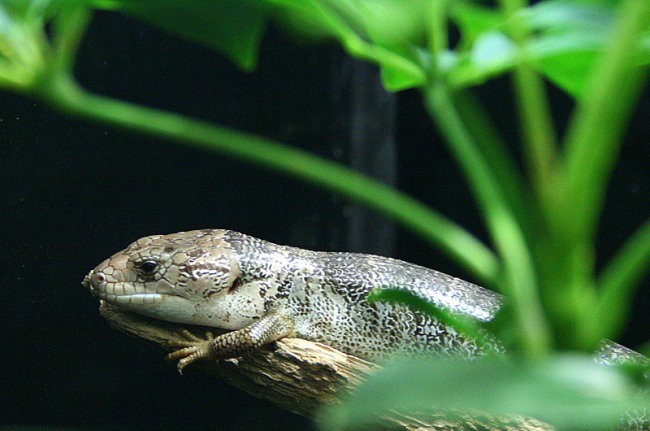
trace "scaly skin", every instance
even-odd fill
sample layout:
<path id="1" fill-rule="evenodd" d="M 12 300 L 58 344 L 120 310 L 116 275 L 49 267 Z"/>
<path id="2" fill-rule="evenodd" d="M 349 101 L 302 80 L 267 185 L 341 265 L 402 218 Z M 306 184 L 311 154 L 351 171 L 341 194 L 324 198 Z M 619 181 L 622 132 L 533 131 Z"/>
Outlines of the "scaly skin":
<path id="1" fill-rule="evenodd" d="M 405 288 L 451 311 L 485 321 L 493 318 L 501 303 L 497 294 L 467 282 L 436 271 L 394 259 L 364 254 L 316 252 L 274 244 L 229 230 L 199 230 L 160 236 L 151 236 L 140 239 L 100 264 L 86 276 L 83 284 L 101 299 L 121 308 L 166 321 L 215 327 L 235 331 L 204 342 L 190 341 L 180 350 L 170 355 L 171 359 L 180 359 L 179 369 L 196 360 L 239 356 L 260 346 L 287 336 L 292 336 L 325 343 L 345 352 L 369 359 L 382 359 L 393 353 L 409 354 L 431 352 L 471 357 L 481 353 L 474 341 L 428 317 L 394 304 L 368 304 L 366 296 L 372 289 L 390 287 Z"/>
<path id="2" fill-rule="evenodd" d="M 85 277 L 83 284 L 101 299 L 121 308 L 166 321 L 214 327 L 233 331 L 208 342 L 192 340 L 171 356 L 180 360 L 183 366 L 201 358 L 236 357 L 286 336 L 293 336 L 324 343 L 348 353 L 369 359 L 382 359 L 393 353 L 410 354 L 424 352 L 470 357 L 481 352 L 475 343 L 436 321 L 398 305 L 367 303 L 366 296 L 372 289 L 390 287 L 407 289 L 454 313 L 470 316 L 480 321 L 491 321 L 501 305 L 501 297 L 495 293 L 457 278 L 429 269 L 394 259 L 364 254 L 310 251 L 271 243 L 229 230 L 208 229 L 144 237 L 102 262 Z M 626 360 L 638 361 L 641 355 L 616 343 L 605 341 L 597 356 L 602 363 L 619 363 Z M 496 343 L 489 348 L 501 349 Z"/>
<path id="3" fill-rule="evenodd" d="M 370 305 L 365 298 L 372 289 L 394 287 L 406 289 L 452 312 L 484 321 L 490 321 L 503 303 L 499 295 L 475 285 L 439 272 L 395 259 L 363 254 L 316 252 L 278 245 L 228 230 L 198 230 L 188 232 L 144 237 L 102 262 L 85 277 L 83 284 L 101 299 L 121 308 L 165 321 L 209 326 L 233 331 L 215 338 L 210 335 L 206 341 L 188 333 L 187 342 L 179 344 L 180 349 L 167 356 L 179 360 L 178 371 L 195 361 L 241 356 L 287 335 L 324 343 L 350 354 L 373 360 L 396 353 L 409 354 L 427 353 L 471 357 L 482 353 L 476 343 L 437 321 L 399 305 L 381 303 Z M 610 341 L 604 341 L 594 359 L 604 364 L 647 361 L 642 355 Z M 650 430 L 650 413 L 645 409 L 626 414 L 625 430 Z M 495 341 L 484 348 L 502 351 L 501 346 Z"/>

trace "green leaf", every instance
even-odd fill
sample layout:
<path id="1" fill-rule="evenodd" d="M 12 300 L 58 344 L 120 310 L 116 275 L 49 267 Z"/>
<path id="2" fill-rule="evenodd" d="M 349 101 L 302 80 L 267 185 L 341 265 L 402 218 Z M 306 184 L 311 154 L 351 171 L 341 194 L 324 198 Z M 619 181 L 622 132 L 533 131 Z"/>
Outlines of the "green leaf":
<path id="1" fill-rule="evenodd" d="M 27 20 L 32 20 L 38 22 L 45 22 L 52 18 L 57 13 L 62 10 L 72 7 L 85 6 L 92 6 L 93 0 L 2 0 L 1 5 L 7 12 L 15 18 Z"/>
<path id="2" fill-rule="evenodd" d="M 595 63 L 611 38 L 615 14 L 615 7 L 610 1 L 554 0 L 539 3 L 525 10 L 521 15 L 521 19 L 525 21 L 531 30 L 540 32 L 538 36 L 530 41 L 529 52 L 538 71 L 542 72 L 547 78 L 576 98 L 580 98 Z"/>
<path id="3" fill-rule="evenodd" d="M 221 51 L 240 67 L 247 71 L 254 69 L 257 63 L 257 54 L 260 41 L 267 24 L 270 9 L 265 2 L 249 0 L 194 0 L 190 2 L 181 2 L 174 0 L 118 0 L 111 3 L 101 2 L 103 6 L 121 10 L 127 14 L 157 26 L 170 33 Z"/>
<path id="4" fill-rule="evenodd" d="M 401 359 L 390 364 L 373 375 L 340 405 L 327 408 L 320 417 L 322 428 L 330 430 L 342 430 L 359 429 L 379 424 L 392 412 L 409 415 L 417 412 L 418 417 L 449 411 L 449 416 L 453 418 L 451 411 L 462 413 L 473 411 L 500 416 L 518 414 L 543 420 L 562 429 L 585 430 L 605 429 L 616 425 L 624 412 L 641 407 L 649 401 L 638 396 L 637 387 L 617 369 L 596 364 L 591 356 L 559 355 L 547 360 L 530 363 L 509 362 L 492 357 L 469 362 L 425 359 Z"/>
<path id="5" fill-rule="evenodd" d="M 495 349 L 495 339 L 489 339 L 487 334 L 478 324 L 477 320 L 473 318 L 453 313 L 444 308 L 437 306 L 432 302 L 425 299 L 408 290 L 399 287 L 389 286 L 389 287 L 378 289 L 371 291 L 367 298 L 369 303 L 380 302 L 386 302 L 400 304 L 407 306 L 411 310 L 419 312 L 435 319 L 447 326 L 455 329 L 459 332 L 474 340 L 479 347 L 485 351 L 490 351 Z"/>
<path id="6" fill-rule="evenodd" d="M 546 0 L 535 4 L 523 10 L 517 17 L 526 23 L 530 30 L 553 31 L 564 32 L 568 30 L 576 30 L 596 32 L 610 31 L 615 18 L 615 2 L 603 0 Z"/>
<path id="7" fill-rule="evenodd" d="M 44 68 L 48 44 L 44 29 L 50 10 L 56 2 L 45 0 L 36 0 L 19 2 L 15 0 L 9 0 L 5 2 L 0 2 L 0 86 L 23 91 L 33 85 Z"/>
<path id="8" fill-rule="evenodd" d="M 421 86 L 426 82 L 426 76 L 419 60 L 418 42 L 423 40 L 425 8 L 428 3 L 418 0 L 268 0 L 282 15 L 284 22 L 294 24 L 294 31 L 304 34 L 320 37 L 328 36 L 336 39 L 350 55 L 377 64 L 381 68 L 383 85 L 388 89 L 394 91 Z"/>
<path id="9" fill-rule="evenodd" d="M 548 37 L 538 41 L 535 47 L 531 48 L 532 51 L 537 51 L 535 65 L 537 70 L 543 74 L 556 85 L 577 99 L 582 97 L 594 66 L 601 54 L 606 42 L 604 38 L 599 41 L 582 39 L 580 34 Z M 575 42 L 572 47 L 570 42 Z"/>
<path id="10" fill-rule="evenodd" d="M 524 47 L 527 60 L 552 82 L 576 98 L 582 98 L 588 78 L 593 68 L 611 39 L 615 20 L 616 2 L 604 0 L 546 0 L 524 9 L 518 14 L 517 19 L 526 25 L 531 34 Z M 451 8 L 450 16 L 461 32 L 461 42 L 455 49 L 455 62 L 439 62 L 444 66 L 450 85 L 456 88 L 464 88 L 482 83 L 511 70 L 517 63 L 520 53 L 504 33 L 507 22 L 500 13 L 492 9 L 467 2 L 459 2 Z M 638 39 L 638 55 L 636 59 L 638 64 L 650 64 L 650 31 Z"/>
<path id="11" fill-rule="evenodd" d="M 503 14 L 499 11 L 494 9 L 479 5 L 473 2 L 461 2 L 459 1 L 452 4 L 450 10 L 450 18 L 458 27 L 461 37 L 461 42 L 460 49 L 467 49 L 483 34 L 497 30 L 503 25 L 504 21 Z"/>
<path id="12" fill-rule="evenodd" d="M 470 51 L 463 54 L 459 59 L 447 72 L 447 78 L 449 83 L 456 88 L 463 88 L 472 85 L 480 84 L 492 77 L 497 76 L 511 69 L 515 64 L 517 56 L 517 50 L 514 44 L 503 32 L 494 31 L 484 33 L 477 37 Z"/>
<path id="13" fill-rule="evenodd" d="M 532 31 L 538 31 L 539 35 L 531 41 L 529 49 L 534 64 L 548 79 L 578 99 L 582 97 L 592 71 L 604 50 L 608 47 L 613 35 L 616 13 L 617 2 L 609 0 L 554 0 L 541 2 L 529 8 L 521 16 Z M 638 64 L 650 63 L 650 49 L 644 49 L 645 38 L 641 37 L 635 43 L 639 51 Z M 632 45 L 629 49 L 635 49 Z"/>
<path id="14" fill-rule="evenodd" d="M 631 307 L 636 287 L 642 278 L 650 269 L 650 219 L 648 219 L 626 242 L 617 252 L 614 257 L 610 260 L 600 274 L 598 281 L 599 296 L 598 303 L 598 311 L 599 321 L 603 330 L 603 335 L 607 337 L 616 337 L 622 331 Z"/>

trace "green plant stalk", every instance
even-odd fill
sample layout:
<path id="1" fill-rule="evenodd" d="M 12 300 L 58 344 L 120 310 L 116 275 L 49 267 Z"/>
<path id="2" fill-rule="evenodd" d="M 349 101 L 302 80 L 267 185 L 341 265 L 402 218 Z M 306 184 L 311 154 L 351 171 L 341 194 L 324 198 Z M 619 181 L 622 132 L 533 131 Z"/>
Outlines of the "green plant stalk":
<path id="1" fill-rule="evenodd" d="M 505 143 L 496 128 L 490 121 L 489 116 L 479 101 L 469 91 L 454 93 L 454 102 L 458 107 L 457 111 L 486 162 L 491 168 L 507 203 L 527 237 L 532 240 L 532 231 L 541 222 L 535 219 L 536 213 L 530 209 L 532 204 L 529 194 L 525 193 L 523 179 L 515 162 Z"/>
<path id="2" fill-rule="evenodd" d="M 495 284 L 499 270 L 498 260 L 492 251 L 461 227 L 414 199 L 390 187 L 343 166 L 300 150 L 259 137 L 164 111 L 148 108 L 88 93 L 77 86 L 68 74 L 55 74 L 43 78 L 37 93 L 54 106 L 68 113 L 174 141 L 179 141 L 198 148 L 216 151 L 292 175 L 355 199 L 381 211 L 416 232 L 454 257 L 483 282 Z"/>
<path id="3" fill-rule="evenodd" d="M 435 63 L 441 54 L 448 49 L 448 31 L 447 24 L 448 16 L 449 0 L 438 0 L 431 3 L 429 13 L 430 12 L 428 42 L 429 46 L 428 48 L 434 62 Z M 437 70 L 435 64 L 433 70 Z"/>
<path id="4" fill-rule="evenodd" d="M 634 67 L 634 58 L 639 35 L 650 25 L 650 3 L 646 0 L 627 0 L 621 6 L 611 45 L 605 52 L 590 80 L 585 96 L 578 106 L 565 139 L 565 158 L 562 172 L 564 188 L 561 199 L 555 210 L 556 226 L 565 227 L 557 234 L 577 237 L 584 241 L 592 241 L 600 214 L 608 177 L 616 161 L 623 131 L 647 73 L 643 68 Z"/>
<path id="5" fill-rule="evenodd" d="M 426 89 L 425 98 L 429 114 L 442 132 L 451 150 L 456 157 L 473 191 L 503 263 L 502 279 L 498 285 L 506 296 L 511 299 L 519 331 L 519 343 L 524 353 L 530 357 L 539 357 L 547 354 L 551 344 L 551 337 L 538 294 L 535 273 L 531 257 L 522 231 L 506 202 L 497 180 L 484 158 L 478 150 L 456 109 L 444 84 L 433 83 Z"/>
<path id="6" fill-rule="evenodd" d="M 601 337 L 615 339 L 623 328 L 634 290 L 635 286 L 650 269 L 650 219 L 648 219 L 627 241 L 602 271 L 597 284 L 599 295 L 599 308 L 598 315 L 600 326 L 602 330 Z"/>
<path id="7" fill-rule="evenodd" d="M 509 19 L 509 27 L 511 36 L 519 48 L 518 61 L 514 69 L 514 85 L 516 92 L 519 113 L 522 124 L 522 134 L 528 171 L 535 189 L 540 208 L 544 209 L 547 197 L 553 190 L 553 181 L 554 165 L 556 158 L 556 142 L 555 133 L 543 81 L 532 68 L 527 54 L 526 47 L 528 32 L 521 20 L 517 18 L 517 12 L 526 7 L 527 3 L 521 0 L 500 0 L 501 8 Z"/>
<path id="8" fill-rule="evenodd" d="M 92 17 L 92 11 L 84 7 L 68 7 L 60 12 L 54 19 L 54 26 L 55 28 L 52 47 L 55 54 L 51 58 L 50 68 L 57 74 L 67 74 L 72 75 L 72 71 L 79 46 Z"/>
<path id="9" fill-rule="evenodd" d="M 537 198 L 539 208 L 544 209 L 549 195 L 553 193 L 554 168 L 556 159 L 556 142 L 553 124 L 543 82 L 527 61 L 521 60 L 514 70 L 514 77 L 518 106 L 523 128 L 523 138 L 527 167 Z"/>
<path id="10" fill-rule="evenodd" d="M 558 168 L 557 186 L 558 192 L 550 203 L 549 219 L 550 239 L 545 255 L 557 255 L 544 272 L 549 289 L 547 299 L 549 305 L 558 315 L 558 330 L 564 325 L 575 326 L 575 330 L 565 335 L 570 344 L 588 348 L 597 343 L 604 329 L 603 323 L 620 318 L 615 316 L 602 316 L 602 299 L 595 289 L 593 263 L 595 259 L 593 240 L 603 202 L 608 176 L 616 160 L 623 130 L 643 79 L 644 72 L 639 68 L 632 67 L 638 37 L 650 20 L 650 4 L 645 0 L 628 0 L 620 6 L 618 18 L 610 47 L 606 50 L 594 72 L 583 98 L 579 103 L 565 138 L 563 163 Z M 613 306 L 609 311 L 623 312 L 623 308 Z"/>

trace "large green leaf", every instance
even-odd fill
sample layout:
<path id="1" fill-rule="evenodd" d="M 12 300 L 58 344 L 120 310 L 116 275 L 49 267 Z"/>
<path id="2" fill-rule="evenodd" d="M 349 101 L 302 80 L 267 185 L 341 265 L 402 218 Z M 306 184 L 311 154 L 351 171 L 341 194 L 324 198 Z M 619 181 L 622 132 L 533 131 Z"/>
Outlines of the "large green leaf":
<path id="1" fill-rule="evenodd" d="M 504 16 L 499 10 L 480 5 L 475 2 L 469 1 L 461 1 L 457 2 L 452 2 L 449 13 L 451 21 L 458 27 L 461 38 L 460 45 L 456 48 L 462 50 L 469 48 L 482 35 L 500 29 L 504 22 Z"/>
<path id="2" fill-rule="evenodd" d="M 0 86 L 18 89 L 29 88 L 44 68 L 48 44 L 47 37 L 43 28 L 45 24 L 53 14 L 55 9 L 78 2 L 74 0 L 6 0 L 0 2 Z"/>
<path id="3" fill-rule="evenodd" d="M 575 97 L 580 98 L 597 60 L 611 38 L 616 11 L 615 4 L 606 0 L 550 0 L 532 6 L 522 13 L 522 18 L 528 25 L 531 31 L 540 33 L 529 43 L 529 51 L 535 66 L 550 80 Z"/>
<path id="4" fill-rule="evenodd" d="M 605 0 L 546 0 L 521 11 L 516 17 L 528 27 L 531 34 L 525 45 L 525 55 L 535 68 L 558 86 L 577 98 L 581 97 L 586 83 L 594 66 L 611 39 L 616 11 L 616 2 Z M 515 66 L 521 54 L 505 32 L 507 22 L 496 10 L 470 2 L 457 2 L 451 10 L 451 18 L 460 30 L 461 43 L 453 52 L 454 62 L 443 63 L 451 85 L 457 88 L 463 88 L 483 83 L 489 79 L 507 72 Z M 638 64 L 650 64 L 650 33 L 639 40 L 638 47 L 630 47 L 639 50 Z"/>
<path id="5" fill-rule="evenodd" d="M 306 35 L 335 38 L 350 55 L 377 64 L 381 68 L 383 84 L 388 89 L 393 91 L 421 86 L 426 81 L 425 72 L 419 62 L 418 47 L 424 40 L 426 10 L 428 6 L 427 2 L 420 0 L 268 0 L 281 14 L 285 22 L 293 24 L 293 31 Z"/>
<path id="6" fill-rule="evenodd" d="M 644 406 L 635 384 L 616 369 L 596 364 L 590 356 L 562 355 L 541 362 L 521 363 L 495 358 L 485 358 L 470 362 L 426 359 L 402 359 L 391 364 L 374 374 L 340 405 L 330 407 L 321 416 L 321 423 L 325 429 L 338 430 L 358 429 L 379 424 L 390 413 L 427 415 L 446 411 L 469 412 L 473 411 L 497 415 L 519 414 L 548 422 L 562 429 L 585 430 L 607 429 L 617 424 L 624 412 Z"/>
<path id="7" fill-rule="evenodd" d="M 428 0 L 196 0 L 190 2 L 179 2 L 172 0 L 95 0 L 95 4 L 116 9 L 161 27 L 170 32 L 222 51 L 246 71 L 252 69 L 256 63 L 258 46 L 271 12 L 295 34 L 313 39 L 335 38 L 350 55 L 377 64 L 381 69 L 384 86 L 393 91 L 422 86 L 426 83 L 427 70 L 431 65 L 429 50 L 431 33 L 429 28 L 434 10 Z M 550 80 L 576 97 L 580 97 L 593 65 L 608 42 L 615 13 L 615 2 L 604 0 L 546 0 L 525 9 L 517 16 L 529 29 L 531 36 L 525 46 L 527 59 Z M 507 21 L 501 11 L 470 1 L 452 1 L 449 16 L 460 32 L 461 41 L 454 49 L 443 53 L 435 64 L 447 75 L 451 85 L 458 89 L 480 84 L 513 69 L 521 54 L 506 35 Z M 639 63 L 650 63 L 649 36 L 640 52 Z"/>
<path id="8" fill-rule="evenodd" d="M 195 0 L 182 2 L 174 0 L 122 0 L 108 1 L 104 0 L 98 3 L 102 6 L 120 10 L 127 14 L 160 27 L 166 31 L 184 38 L 221 51 L 244 70 L 251 70 L 256 66 L 259 43 L 266 27 L 270 11 L 266 2 L 250 0 Z"/>

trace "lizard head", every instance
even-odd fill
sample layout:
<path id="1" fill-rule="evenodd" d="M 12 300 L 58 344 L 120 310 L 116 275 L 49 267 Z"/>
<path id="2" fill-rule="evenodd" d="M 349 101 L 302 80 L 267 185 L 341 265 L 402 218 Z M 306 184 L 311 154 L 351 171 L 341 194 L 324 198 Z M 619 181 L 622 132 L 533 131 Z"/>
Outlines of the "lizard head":
<path id="1" fill-rule="evenodd" d="M 228 243 L 223 237 L 224 230 L 201 230 L 167 235 L 155 235 L 142 238 L 102 262 L 85 277 L 82 284 L 100 299 L 120 308 L 155 318 L 172 322 L 215 326 L 230 329 L 240 326 L 240 322 L 232 322 L 227 310 L 220 303 L 238 288 L 240 277 L 239 266 Z"/>

